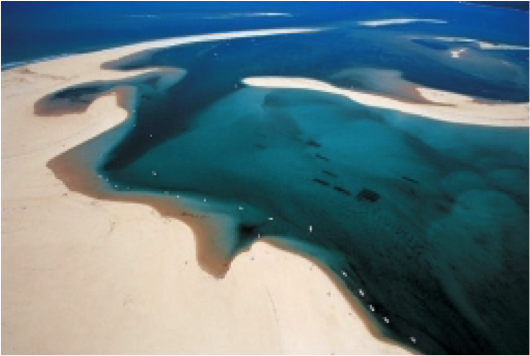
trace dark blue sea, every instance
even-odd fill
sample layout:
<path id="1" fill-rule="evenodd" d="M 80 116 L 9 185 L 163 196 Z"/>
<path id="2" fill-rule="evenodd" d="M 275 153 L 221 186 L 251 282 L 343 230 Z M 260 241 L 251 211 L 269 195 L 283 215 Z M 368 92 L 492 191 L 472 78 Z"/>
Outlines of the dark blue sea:
<path id="1" fill-rule="evenodd" d="M 84 52 L 147 40 L 197 34 L 256 29 L 314 28 L 317 32 L 217 40 L 142 52 L 105 62 L 104 68 L 125 71 L 153 67 L 185 69 L 185 76 L 172 83 L 162 74 L 146 74 L 115 82 L 92 82 L 51 93 L 38 102 L 35 109 L 44 116 L 85 106 L 96 96 L 119 87 L 134 87 L 136 96 L 129 98 L 130 117 L 125 123 L 51 161 L 49 167 L 72 188 L 96 196 L 149 203 L 149 198 L 163 199 L 170 214 L 204 227 L 199 262 L 205 270 L 219 277 L 227 273 L 232 258 L 260 237 L 323 263 L 349 295 L 357 300 L 382 335 L 421 353 L 492 354 L 527 354 L 529 345 L 529 149 L 528 126 L 510 127 L 452 123 L 364 105 L 340 96 L 312 90 L 250 87 L 241 82 L 249 76 L 308 77 L 337 86 L 412 101 L 414 94 L 403 90 L 403 82 L 465 95 L 481 100 L 509 103 L 528 102 L 528 13 L 520 10 L 456 2 L 348 2 L 126 3 L 2 3 L 2 69 L 58 56 Z M 102 188 L 80 187 L 64 173 L 65 161 L 84 165 Z M 421 19 L 425 21 L 366 27 L 359 22 L 385 19 Z M 520 46 L 512 49 L 483 49 L 475 39 L 496 46 Z M 449 50 L 465 49 L 460 58 L 449 56 Z"/>
<path id="2" fill-rule="evenodd" d="M 107 2 L 103 3 L 30 1 L 26 2 L 2 2 L 2 67 L 21 62 L 100 49 L 152 39 L 167 38 L 181 35 L 251 29 L 329 25 L 335 22 L 385 18 L 415 17 L 422 18 L 435 18 L 441 15 L 452 24 L 443 30 L 444 34 L 521 44 L 528 43 L 527 13 L 517 10 L 480 6 L 455 2 L 442 4 L 426 2 L 411 3 L 403 2 L 311 2 L 136 2 L 130 2 L 125 6 L 120 2 Z M 247 13 L 284 13 L 292 16 L 266 16 L 254 17 L 236 16 Z"/>

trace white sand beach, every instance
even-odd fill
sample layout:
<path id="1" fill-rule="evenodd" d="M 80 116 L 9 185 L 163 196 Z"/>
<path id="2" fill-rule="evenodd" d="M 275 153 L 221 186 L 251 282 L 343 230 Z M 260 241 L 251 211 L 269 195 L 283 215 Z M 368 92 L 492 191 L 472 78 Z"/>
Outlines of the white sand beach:
<path id="1" fill-rule="evenodd" d="M 425 99 L 426 103 L 417 103 L 400 100 L 375 94 L 367 93 L 351 89 L 340 88 L 325 82 L 308 78 L 286 77 L 252 77 L 241 80 L 245 85 L 269 88 L 282 88 L 314 90 L 343 96 L 363 105 L 394 110 L 405 113 L 423 116 L 427 119 L 432 119 L 449 122 L 465 124 L 504 127 L 527 127 L 529 120 L 528 114 L 529 110 L 529 103 L 508 103 L 480 102 L 471 97 L 430 88 L 416 87 L 417 92 Z"/>
<path id="2" fill-rule="evenodd" d="M 196 241 L 190 228 L 180 221 L 162 216 L 151 207 L 145 205 L 94 199 L 68 190 L 46 165 L 51 159 L 115 126 L 127 118 L 127 112 L 117 104 L 117 93 L 109 93 L 95 100 L 85 112 L 49 117 L 35 116 L 34 103 L 46 95 L 65 87 L 90 81 L 118 79 L 163 69 L 121 72 L 101 69 L 101 64 L 139 51 L 193 42 L 230 38 L 276 35 L 314 31 L 319 29 L 288 29 L 203 35 L 149 42 L 96 52 L 65 57 L 11 69 L 2 73 L 2 352 L 12 354 L 302 354 L 407 354 L 411 352 L 382 340 L 371 332 L 363 317 L 340 291 L 327 274 L 308 260 L 270 245 L 265 237 L 248 251 L 238 255 L 224 279 L 217 279 L 202 271 L 197 262 Z M 348 96 L 361 103 L 417 113 L 436 111 L 441 119 L 462 109 L 474 115 L 479 110 L 485 122 L 498 122 L 489 112 L 502 109 L 506 119 L 502 124 L 528 125 L 528 117 L 520 117 L 528 105 L 510 106 L 492 105 L 488 110 L 466 101 L 448 105 L 410 105 L 391 99 L 339 89 L 322 82 L 299 78 L 254 78 L 243 81 L 248 85 L 311 88 Z M 427 99 L 441 103 L 430 92 L 422 93 Z"/>

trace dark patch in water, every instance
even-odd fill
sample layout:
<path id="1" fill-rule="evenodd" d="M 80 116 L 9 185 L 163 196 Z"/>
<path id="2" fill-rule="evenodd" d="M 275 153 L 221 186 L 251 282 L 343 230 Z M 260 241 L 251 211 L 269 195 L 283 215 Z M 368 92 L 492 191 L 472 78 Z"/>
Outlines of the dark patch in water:
<path id="1" fill-rule="evenodd" d="M 333 173 L 326 170 L 324 170 L 321 172 L 331 177 L 336 178 L 337 178 L 337 175 Z"/>
<path id="2" fill-rule="evenodd" d="M 240 225 L 239 226 L 239 231 L 240 235 L 247 236 L 256 234 L 256 226 L 250 225 L 246 225 L 242 224 Z"/>
<path id="3" fill-rule="evenodd" d="M 371 202 L 376 202 L 379 198 L 380 197 L 379 194 L 372 190 L 371 189 L 363 188 L 356 196 L 358 200 L 365 200 Z"/>
<path id="4" fill-rule="evenodd" d="M 317 153 L 315 156 L 316 158 L 329 162 L 329 158 L 328 158 Z"/>
<path id="5" fill-rule="evenodd" d="M 322 146 L 321 144 L 311 139 L 307 143 L 308 146 L 316 147 L 318 148 Z"/>
<path id="6" fill-rule="evenodd" d="M 313 179 L 313 181 L 317 183 L 325 186 L 329 186 L 331 184 L 327 182 L 317 178 Z"/>
<path id="7" fill-rule="evenodd" d="M 439 203 L 435 203 L 436 208 L 441 212 L 443 213 L 447 213 L 450 212 L 450 205 Z"/>
<path id="8" fill-rule="evenodd" d="M 402 176 L 402 180 L 403 179 L 410 182 L 418 184 L 420 183 L 416 180 L 406 176 Z"/>
<path id="9" fill-rule="evenodd" d="M 351 196 L 351 193 L 347 190 L 341 187 L 337 186 L 336 186 L 332 188 L 334 189 L 334 190 L 348 196 Z"/>

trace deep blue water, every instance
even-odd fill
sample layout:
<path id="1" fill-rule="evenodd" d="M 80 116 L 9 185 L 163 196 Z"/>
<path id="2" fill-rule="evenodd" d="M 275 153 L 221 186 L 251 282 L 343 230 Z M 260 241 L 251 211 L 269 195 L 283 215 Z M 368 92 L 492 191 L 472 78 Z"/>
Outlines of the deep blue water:
<path id="1" fill-rule="evenodd" d="M 528 14 L 513 10 L 480 7 L 457 3 L 373 3 L 297 4 L 291 3 L 221 4 L 137 4 L 124 9 L 119 5 L 42 5 L 41 12 L 60 18 L 61 10 L 72 14 L 68 21 L 50 24 L 40 19 L 30 26 L 29 33 L 44 28 L 43 37 L 59 33 L 67 39 L 23 58 L 20 48 L 7 51 L 12 60 L 28 60 L 54 54 L 166 36 L 254 28 L 326 26 L 325 32 L 215 41 L 163 49 L 105 63 L 106 68 L 126 70 L 155 66 L 185 68 L 188 74 L 176 84 L 160 90 L 161 77 L 145 75 L 123 81 L 89 83 L 55 92 L 42 99 L 39 106 L 51 111 L 55 105 L 85 105 L 92 95 L 126 84 L 138 88 L 134 112 L 128 122 L 73 150 L 102 156 L 92 168 L 116 194 L 150 194 L 173 198 L 176 210 L 187 204 L 190 211 L 230 222 L 219 236 L 230 236 L 219 244 L 229 259 L 261 236 L 275 236 L 285 245 L 326 264 L 360 302 L 384 335 L 425 353 L 528 353 L 528 129 L 490 127 L 452 124 L 360 105 L 344 98 L 313 91 L 253 88 L 241 84 L 241 78 L 264 75 L 309 77 L 337 85 L 395 96 L 403 95 L 383 79 L 360 78 L 358 74 L 389 70 L 399 71 L 406 80 L 422 85 L 481 98 L 521 102 L 528 100 L 528 51 L 484 51 L 466 44 L 471 57 L 465 61 L 451 59 L 446 52 L 452 45 L 431 40 L 435 36 L 476 38 L 487 41 L 528 46 Z M 359 27 L 355 21 L 395 17 L 444 19 L 448 24 L 423 23 L 374 28 Z M 24 30 L 13 18 L 31 16 L 17 5 L 9 10 L 8 45 Z M 270 18 L 234 17 L 234 13 L 280 12 L 292 15 Z M 155 17 L 131 17 L 126 15 L 150 15 Z M 82 13 L 85 21 L 74 20 Z M 77 33 L 79 48 L 73 44 Z"/>
<path id="2" fill-rule="evenodd" d="M 443 29 L 443 33 L 480 38 L 493 41 L 500 40 L 516 44 L 528 44 L 527 14 L 518 10 L 500 9 L 455 3 L 442 4 L 426 2 L 410 3 L 400 2 L 230 2 L 131 2 L 125 6 L 120 2 L 90 3 L 82 2 L 2 2 L 2 67 L 9 64 L 65 54 L 104 48 L 145 40 L 169 37 L 186 34 L 206 33 L 235 30 L 281 27 L 316 26 L 336 22 L 395 17 L 420 17 L 435 18 L 441 15 L 452 24 Z M 292 17 L 229 17 L 229 13 L 275 12 L 292 14 Z"/>

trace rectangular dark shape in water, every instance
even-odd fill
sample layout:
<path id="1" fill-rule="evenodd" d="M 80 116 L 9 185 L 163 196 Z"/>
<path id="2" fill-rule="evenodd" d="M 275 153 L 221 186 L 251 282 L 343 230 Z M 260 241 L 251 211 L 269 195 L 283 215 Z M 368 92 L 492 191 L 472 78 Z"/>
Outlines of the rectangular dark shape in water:
<path id="1" fill-rule="evenodd" d="M 371 202 L 376 202 L 379 198 L 380 197 L 379 194 L 372 190 L 365 188 L 363 188 L 357 195 L 357 199 L 360 200 L 367 200 Z"/>

